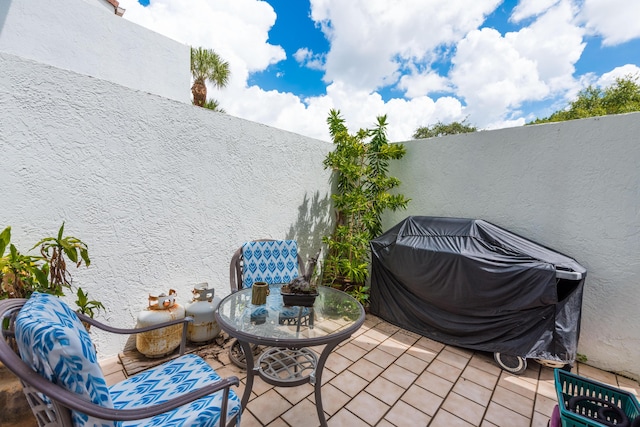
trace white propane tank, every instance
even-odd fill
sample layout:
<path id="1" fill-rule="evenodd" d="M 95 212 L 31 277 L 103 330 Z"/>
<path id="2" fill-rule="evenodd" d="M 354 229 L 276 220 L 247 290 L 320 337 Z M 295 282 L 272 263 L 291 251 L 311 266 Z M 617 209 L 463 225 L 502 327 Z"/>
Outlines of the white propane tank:
<path id="1" fill-rule="evenodd" d="M 204 282 L 195 285 L 193 291 L 193 301 L 186 306 L 186 314 L 195 320 L 188 325 L 187 337 L 191 341 L 197 343 L 209 341 L 218 336 L 220 332 L 220 328 L 215 319 L 214 314 L 220 302 L 220 298 L 215 297 L 215 288 L 208 289 L 208 283 Z"/>
<path id="2" fill-rule="evenodd" d="M 169 354 L 175 350 L 180 345 L 182 337 L 183 324 L 175 325 L 156 330 L 136 334 L 136 347 L 140 353 L 149 358 L 159 358 Z M 175 290 L 171 289 L 169 295 L 161 294 L 157 296 L 149 295 L 148 307 L 139 313 L 136 327 L 143 327 L 155 325 L 172 320 L 181 319 L 185 318 L 185 308 L 176 302 L 176 294 Z"/>

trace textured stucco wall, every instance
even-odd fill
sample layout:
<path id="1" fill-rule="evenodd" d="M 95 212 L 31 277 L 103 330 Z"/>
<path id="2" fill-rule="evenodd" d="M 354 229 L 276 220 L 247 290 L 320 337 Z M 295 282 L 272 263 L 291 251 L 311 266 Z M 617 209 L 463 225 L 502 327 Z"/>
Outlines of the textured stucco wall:
<path id="1" fill-rule="evenodd" d="M 582 327 L 578 351 L 588 357 L 589 364 L 640 378 L 640 331 L 637 327 L 640 298 L 640 165 L 640 113 L 483 132 L 406 142 L 407 156 L 393 165 L 391 173 L 402 181 L 401 192 L 412 199 L 407 211 L 391 214 L 384 218 L 386 229 L 409 215 L 451 216 L 484 219 L 571 256 L 588 269 L 583 302 Z"/>
<path id="2" fill-rule="evenodd" d="M 321 164 L 331 144 L 124 87 L 0 52 L 0 163 L 1 202 L 0 207 L 0 228 L 11 224 L 14 243 L 25 252 L 42 237 L 54 234 L 64 220 L 67 232 L 89 244 L 92 266 L 72 271 L 75 282 L 108 307 L 100 319 L 119 327 L 133 327 L 138 311 L 146 305 L 148 293 L 176 289 L 181 302 L 188 301 L 193 284 L 204 280 L 215 286 L 218 297 L 229 294 L 229 261 L 234 251 L 246 240 L 261 238 L 296 238 L 305 257 L 320 249 L 322 235 L 328 231 L 330 177 Z M 92 331 L 102 358 L 122 350 L 125 339 Z"/>
<path id="3" fill-rule="evenodd" d="M 0 5 L 0 51 L 113 82 L 131 88 L 155 94 L 190 104 L 190 52 L 188 46 L 132 23 L 116 15 L 97 0 L 90 2 L 85 0 L 45 1 L 23 0 L 1 0 Z"/>

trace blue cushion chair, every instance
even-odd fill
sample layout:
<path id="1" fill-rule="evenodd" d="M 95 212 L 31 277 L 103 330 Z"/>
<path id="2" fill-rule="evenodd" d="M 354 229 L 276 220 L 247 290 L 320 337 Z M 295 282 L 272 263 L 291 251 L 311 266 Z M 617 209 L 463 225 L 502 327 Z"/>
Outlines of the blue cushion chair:
<path id="1" fill-rule="evenodd" d="M 57 297 L 36 292 L 28 299 L 10 299 L 0 301 L 0 321 L 2 325 L 2 338 L 0 342 L 0 360 L 22 381 L 25 393 L 39 425 L 84 426 L 220 426 L 239 424 L 241 411 L 240 400 L 230 386 L 240 384 L 237 377 L 222 379 L 200 356 L 184 355 L 108 387 L 98 363 L 94 346 L 81 319 L 103 329 L 120 333 L 141 332 L 150 328 L 134 330 L 118 330 L 76 313 Z M 164 324 L 151 327 L 155 328 L 168 326 Z"/>

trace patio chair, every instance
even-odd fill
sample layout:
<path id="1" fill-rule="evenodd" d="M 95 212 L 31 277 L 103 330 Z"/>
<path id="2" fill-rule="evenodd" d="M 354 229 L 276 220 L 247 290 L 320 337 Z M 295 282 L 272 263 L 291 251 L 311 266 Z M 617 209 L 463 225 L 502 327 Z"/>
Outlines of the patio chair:
<path id="1" fill-rule="evenodd" d="M 144 425 L 227 426 L 240 423 L 241 406 L 239 398 L 230 386 L 240 384 L 237 377 L 221 378 L 200 356 L 184 355 L 108 387 L 98 363 L 94 346 L 81 320 L 109 332 L 128 334 L 141 332 L 180 323 L 187 324 L 183 319 L 140 329 L 118 329 L 110 327 L 81 314 L 76 313 L 57 297 L 36 292 L 28 299 L 0 299 L 0 361 L 21 380 L 25 395 L 40 426 L 140 426 Z"/>
<path id="2" fill-rule="evenodd" d="M 242 289 L 251 287 L 256 281 L 262 281 L 270 284 L 279 283 L 289 283 L 294 277 L 303 276 L 306 280 L 310 280 L 316 265 L 319 254 L 308 259 L 306 267 L 298 251 L 297 242 L 293 240 L 260 239 L 246 242 L 236 250 L 231 259 L 230 266 L 230 288 L 232 293 Z M 278 321 L 282 324 L 292 324 L 300 318 L 302 322 L 308 322 L 310 309 L 305 308 L 303 317 L 297 310 L 292 309 L 289 315 L 286 310 L 280 314 Z M 232 362 L 242 368 L 246 368 L 243 351 L 237 340 L 234 340 L 229 348 L 229 355 Z M 259 349 L 254 346 L 254 354 L 259 354 Z"/>

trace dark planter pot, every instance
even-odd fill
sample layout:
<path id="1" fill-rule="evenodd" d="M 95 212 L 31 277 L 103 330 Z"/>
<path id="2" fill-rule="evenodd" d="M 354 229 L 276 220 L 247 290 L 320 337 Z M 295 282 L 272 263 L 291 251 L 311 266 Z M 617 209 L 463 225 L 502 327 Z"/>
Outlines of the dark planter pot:
<path id="1" fill-rule="evenodd" d="M 289 293 L 281 292 L 283 298 L 283 302 L 285 306 L 300 306 L 309 307 L 313 306 L 318 293 L 311 294 L 307 294 Z"/>

